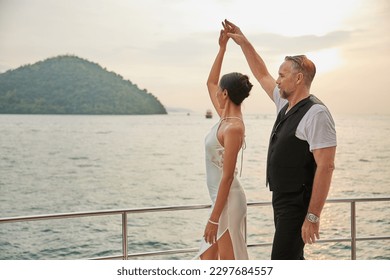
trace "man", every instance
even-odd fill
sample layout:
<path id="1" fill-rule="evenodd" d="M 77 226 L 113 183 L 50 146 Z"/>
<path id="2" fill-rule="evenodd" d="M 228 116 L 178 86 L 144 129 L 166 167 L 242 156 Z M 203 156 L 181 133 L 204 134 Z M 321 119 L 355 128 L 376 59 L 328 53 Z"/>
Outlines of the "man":
<path id="1" fill-rule="evenodd" d="M 270 98 L 275 102 L 278 114 L 270 139 L 267 163 L 267 183 L 272 192 L 272 201 L 274 212 L 275 233 L 271 255 L 271 259 L 304 259 L 304 247 L 306 243 L 313 244 L 319 237 L 320 216 L 328 194 L 334 167 L 334 161 L 336 149 L 336 135 L 334 122 L 330 113 L 323 103 L 310 93 L 310 87 L 316 72 L 315 64 L 305 56 L 287 56 L 280 66 L 277 81 L 270 75 L 264 62 L 251 44 L 238 27 L 226 19 L 223 25 L 229 37 L 233 39 L 241 48 L 252 72 Z"/>

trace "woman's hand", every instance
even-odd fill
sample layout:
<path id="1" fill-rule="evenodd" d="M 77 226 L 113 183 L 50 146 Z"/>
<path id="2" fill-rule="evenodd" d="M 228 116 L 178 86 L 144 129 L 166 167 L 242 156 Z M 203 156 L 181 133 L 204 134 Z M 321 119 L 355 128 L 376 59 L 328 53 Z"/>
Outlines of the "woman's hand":
<path id="1" fill-rule="evenodd" d="M 220 31 L 219 42 L 219 46 L 222 48 L 226 48 L 228 40 L 229 40 L 229 36 L 228 38 L 227 33 L 225 29 L 224 29 Z"/>
<path id="2" fill-rule="evenodd" d="M 216 243 L 217 240 L 218 224 L 213 224 L 209 222 L 208 222 L 205 229 L 204 234 L 204 238 L 207 243 L 212 244 Z"/>

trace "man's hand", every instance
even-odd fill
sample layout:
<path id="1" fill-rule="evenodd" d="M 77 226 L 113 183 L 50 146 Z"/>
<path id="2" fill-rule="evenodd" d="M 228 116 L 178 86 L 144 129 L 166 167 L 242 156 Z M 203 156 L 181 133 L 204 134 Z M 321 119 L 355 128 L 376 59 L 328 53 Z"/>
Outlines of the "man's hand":
<path id="1" fill-rule="evenodd" d="M 305 220 L 302 226 L 301 232 L 302 236 L 302 238 L 305 244 L 310 244 L 315 243 L 316 239 L 320 239 L 319 234 L 319 223 L 321 222 L 313 223 L 312 223 L 305 218 Z"/>
<path id="2" fill-rule="evenodd" d="M 238 45 L 241 45 L 246 39 L 244 35 L 241 31 L 239 27 L 229 21 L 225 19 L 225 20 L 222 24 L 226 33 L 228 37 L 232 38 Z"/>

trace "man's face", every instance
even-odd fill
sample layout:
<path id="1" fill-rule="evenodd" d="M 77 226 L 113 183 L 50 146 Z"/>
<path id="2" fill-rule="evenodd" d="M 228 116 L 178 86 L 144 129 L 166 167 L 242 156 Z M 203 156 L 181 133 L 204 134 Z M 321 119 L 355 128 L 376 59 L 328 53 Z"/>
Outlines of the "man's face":
<path id="1" fill-rule="evenodd" d="M 287 99 L 292 96 L 292 95 L 295 91 L 297 86 L 297 76 L 298 72 L 292 68 L 292 62 L 290 61 L 284 61 L 280 67 L 279 69 L 279 73 L 278 78 L 276 82 L 280 91 L 280 94 L 282 98 Z"/>

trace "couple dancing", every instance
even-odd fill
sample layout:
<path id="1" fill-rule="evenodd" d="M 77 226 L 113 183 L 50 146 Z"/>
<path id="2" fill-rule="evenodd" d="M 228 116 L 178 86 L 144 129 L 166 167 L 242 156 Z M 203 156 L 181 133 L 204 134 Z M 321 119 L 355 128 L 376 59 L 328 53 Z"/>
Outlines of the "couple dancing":
<path id="1" fill-rule="evenodd" d="M 249 259 L 244 233 L 244 228 L 247 210 L 247 203 L 244 191 L 236 177 L 237 172 L 236 163 L 239 153 L 245 144 L 245 129 L 240 104 L 249 96 L 252 86 L 247 76 L 239 73 L 228 73 L 219 80 L 223 60 L 229 38 L 233 39 L 241 48 L 253 74 L 267 94 L 276 105 L 278 114 L 270 139 L 267 163 L 266 181 L 272 193 L 275 230 L 271 259 L 304 259 L 304 245 L 314 243 L 319 237 L 319 220 L 330 187 L 333 170 L 336 147 L 336 135 L 334 122 L 328 110 L 323 103 L 310 93 L 310 87 L 316 71 L 315 65 L 305 56 L 287 56 L 280 66 L 277 81 L 270 75 L 264 62 L 238 27 L 225 19 L 219 38 L 219 50 L 209 74 L 207 85 L 211 100 L 220 118 L 219 122 L 213 126 L 205 140 L 207 184 L 212 202 L 212 210 L 206 225 L 197 258 L 208 260 L 223 259 Z"/>

